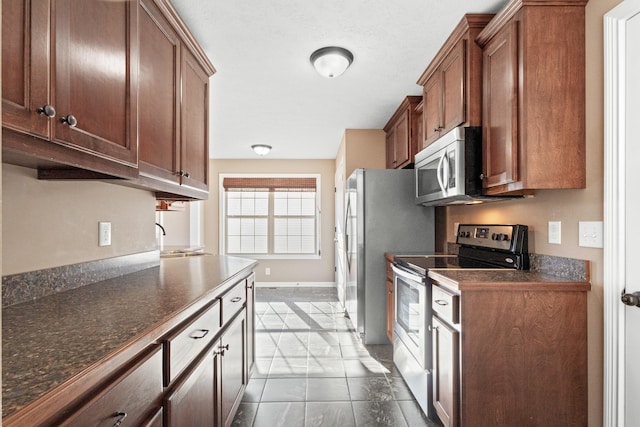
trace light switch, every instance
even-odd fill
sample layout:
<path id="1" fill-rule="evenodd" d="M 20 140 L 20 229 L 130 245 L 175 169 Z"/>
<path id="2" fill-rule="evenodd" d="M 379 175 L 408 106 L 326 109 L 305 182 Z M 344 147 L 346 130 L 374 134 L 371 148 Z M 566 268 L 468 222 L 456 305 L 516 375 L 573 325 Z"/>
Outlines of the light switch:
<path id="1" fill-rule="evenodd" d="M 579 246 L 584 247 L 599 248 L 603 248 L 603 221 L 579 221 Z"/>
<path id="2" fill-rule="evenodd" d="M 548 221 L 548 243 L 553 244 L 561 244 L 561 221 Z"/>

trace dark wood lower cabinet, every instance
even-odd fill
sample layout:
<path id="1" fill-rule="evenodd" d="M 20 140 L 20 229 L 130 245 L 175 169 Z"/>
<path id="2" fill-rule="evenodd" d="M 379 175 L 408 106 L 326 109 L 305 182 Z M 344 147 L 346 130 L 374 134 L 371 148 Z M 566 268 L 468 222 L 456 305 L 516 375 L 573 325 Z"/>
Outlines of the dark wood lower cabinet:
<path id="1" fill-rule="evenodd" d="M 182 380 L 165 400 L 165 409 L 166 413 L 165 422 L 165 427 L 190 426 L 215 426 L 215 387 L 214 355 L 212 351 L 208 351 L 191 373 Z"/>
<path id="2" fill-rule="evenodd" d="M 221 354 L 219 367 L 220 371 L 220 382 L 219 386 L 221 395 L 219 401 L 220 405 L 221 425 L 225 427 L 231 425 L 236 410 L 240 402 L 246 383 L 246 371 L 245 367 L 246 361 L 245 335 L 246 327 L 246 316 L 243 310 L 235 319 L 221 338 Z"/>

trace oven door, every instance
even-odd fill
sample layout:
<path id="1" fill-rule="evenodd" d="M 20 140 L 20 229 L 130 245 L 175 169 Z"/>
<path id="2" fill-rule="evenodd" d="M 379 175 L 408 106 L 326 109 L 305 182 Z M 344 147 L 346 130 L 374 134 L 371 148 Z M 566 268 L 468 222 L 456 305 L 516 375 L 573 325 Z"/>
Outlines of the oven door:
<path id="1" fill-rule="evenodd" d="M 425 284 L 425 278 L 396 265 L 392 265 L 394 276 L 394 307 L 395 311 L 394 328 L 394 333 L 423 369 L 430 369 L 430 361 L 431 360 L 429 326 L 431 316 L 430 303 L 430 295 L 428 295 L 428 288 Z"/>

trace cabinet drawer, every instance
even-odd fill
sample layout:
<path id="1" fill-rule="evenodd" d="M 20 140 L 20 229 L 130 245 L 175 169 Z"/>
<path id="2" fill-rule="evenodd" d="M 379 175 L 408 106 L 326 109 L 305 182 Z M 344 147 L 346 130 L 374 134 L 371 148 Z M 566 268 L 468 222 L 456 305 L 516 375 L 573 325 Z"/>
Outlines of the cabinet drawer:
<path id="1" fill-rule="evenodd" d="M 165 386 L 172 382 L 198 355 L 212 340 L 220 329 L 220 317 L 221 309 L 220 304 L 217 300 L 216 302 L 173 335 L 166 339 L 164 343 L 165 361 L 165 371 L 164 382 Z"/>
<path id="2" fill-rule="evenodd" d="M 153 408 L 157 411 L 161 406 L 161 396 L 163 391 L 162 380 L 162 354 L 158 345 L 151 354 L 139 362 L 109 385 L 100 394 L 63 423 L 64 426 L 112 426 L 117 424 L 119 419 L 126 425 L 139 425 L 146 420 Z"/>
<path id="3" fill-rule="evenodd" d="M 450 292 L 434 284 L 432 287 L 432 310 L 440 316 L 443 319 L 455 325 L 459 323 L 459 295 Z"/>
<path id="4" fill-rule="evenodd" d="M 221 297 L 222 307 L 222 325 L 226 324 L 236 313 L 244 307 L 246 300 L 246 292 L 245 281 L 242 281 L 231 289 Z"/>

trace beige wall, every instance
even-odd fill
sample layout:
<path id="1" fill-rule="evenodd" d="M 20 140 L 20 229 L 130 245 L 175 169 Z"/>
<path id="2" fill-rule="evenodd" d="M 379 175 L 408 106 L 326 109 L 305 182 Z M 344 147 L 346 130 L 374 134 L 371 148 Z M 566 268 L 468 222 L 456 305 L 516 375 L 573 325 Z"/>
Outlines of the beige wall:
<path id="1" fill-rule="evenodd" d="M 260 260 L 256 272 L 256 278 L 258 282 L 272 282 L 276 283 L 289 282 L 334 282 L 334 182 L 335 164 L 333 159 L 327 160 L 278 160 L 261 159 L 257 160 L 210 160 L 210 187 L 209 198 L 204 205 L 204 219 L 205 251 L 219 254 L 219 174 L 224 173 L 312 173 L 321 175 L 321 258 L 316 260 Z M 265 276 L 265 270 L 268 266 L 271 270 L 270 276 Z"/>
<path id="2" fill-rule="evenodd" d="M 343 136 L 336 158 L 336 168 L 341 168 L 343 172 L 343 177 L 346 180 L 356 168 L 361 168 L 383 169 L 386 167 L 385 160 L 386 155 L 385 146 L 385 132 L 381 129 L 346 129 Z"/>
<path id="3" fill-rule="evenodd" d="M 156 249 L 155 232 L 155 198 L 150 192 L 94 181 L 41 181 L 36 178 L 36 170 L 3 164 L 2 172 L 3 196 L 3 221 L 5 225 L 2 237 L 2 262 L 4 275 L 13 274 L 152 250 Z M 110 221 L 112 229 L 112 246 L 98 247 L 98 225 L 99 221 Z"/>
<path id="4" fill-rule="evenodd" d="M 603 325 L 603 249 L 583 248 L 578 246 L 578 221 L 603 221 L 603 118 L 603 15 L 621 1 L 617 0 L 590 0 L 586 9 L 586 103 L 587 188 L 583 190 L 538 191 L 533 199 L 493 203 L 481 206 L 447 207 L 446 235 L 449 241 L 454 241 L 454 223 L 472 222 L 489 223 L 520 223 L 529 225 L 531 232 L 530 251 L 536 253 L 590 260 L 591 266 L 592 289 L 588 299 L 589 413 L 589 426 L 602 426 Z M 548 243 L 548 221 L 562 221 L 562 243 L 558 245 Z"/>

